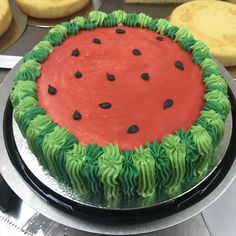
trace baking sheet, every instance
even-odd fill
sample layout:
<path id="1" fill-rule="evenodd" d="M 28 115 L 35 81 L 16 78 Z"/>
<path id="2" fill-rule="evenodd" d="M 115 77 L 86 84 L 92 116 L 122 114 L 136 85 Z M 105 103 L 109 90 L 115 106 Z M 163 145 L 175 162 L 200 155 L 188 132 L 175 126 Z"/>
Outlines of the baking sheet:
<path id="1" fill-rule="evenodd" d="M 13 118 L 13 132 L 17 148 L 23 160 L 27 166 L 38 180 L 58 194 L 68 199 L 80 204 L 90 206 L 97 208 L 122 209 L 132 209 L 143 208 L 152 206 L 156 206 L 172 201 L 177 198 L 197 187 L 201 183 L 211 174 L 223 158 L 229 144 L 231 135 L 232 127 L 232 117 L 230 113 L 226 121 L 225 129 L 225 133 L 223 138 L 220 143 L 218 148 L 215 152 L 214 158 L 204 179 L 202 179 L 197 182 L 190 183 L 182 185 L 181 191 L 171 195 L 162 191 L 158 191 L 155 197 L 150 198 L 146 198 L 138 197 L 131 199 L 117 199 L 107 200 L 103 198 L 98 198 L 98 196 L 92 195 L 86 198 L 80 197 L 77 193 L 67 186 L 62 183 L 60 183 L 50 175 L 50 173 L 42 167 L 39 163 L 37 159 L 32 153 L 29 148 L 26 141 L 22 135 L 20 130 L 17 124 Z M 37 177 L 40 176 L 40 179 Z"/>

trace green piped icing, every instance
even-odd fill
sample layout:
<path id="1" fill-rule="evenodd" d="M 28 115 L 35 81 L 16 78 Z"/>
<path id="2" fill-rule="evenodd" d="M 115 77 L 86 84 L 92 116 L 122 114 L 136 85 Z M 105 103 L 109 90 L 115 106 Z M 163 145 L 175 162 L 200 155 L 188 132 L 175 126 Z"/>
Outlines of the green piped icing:
<path id="1" fill-rule="evenodd" d="M 155 192 L 156 187 L 155 178 L 155 161 L 153 157 L 151 156 L 149 148 L 143 148 L 142 146 L 138 148 L 135 148 L 135 151 L 132 158 L 133 158 L 133 162 L 135 166 L 138 171 L 138 186 L 137 191 L 138 195 L 144 197 L 148 197 L 152 196 Z"/>
<path id="2" fill-rule="evenodd" d="M 118 145 L 110 145 L 112 144 L 105 146 L 101 149 L 103 149 L 103 153 L 98 159 L 99 168 L 98 172 L 98 176 L 104 186 L 104 193 L 106 198 L 108 199 L 113 198 L 117 198 L 119 195 L 120 188 L 119 183 L 119 175 L 121 171 L 122 167 L 122 161 L 123 157 L 118 147 Z"/>
<path id="3" fill-rule="evenodd" d="M 79 32 L 80 28 L 76 21 L 74 20 L 69 21 L 71 22 L 65 22 L 61 24 L 66 27 L 69 35 L 75 35 Z"/>
<path id="4" fill-rule="evenodd" d="M 124 24 L 129 26 L 131 27 L 135 27 L 138 23 L 138 15 L 134 13 L 129 13 L 129 15 L 128 13 L 124 22 Z"/>
<path id="5" fill-rule="evenodd" d="M 175 35 L 176 33 L 179 29 L 179 27 L 173 25 L 169 27 L 166 29 L 166 32 L 167 36 L 171 38 L 171 39 L 175 39 Z"/>
<path id="6" fill-rule="evenodd" d="M 33 119 L 32 119 L 26 131 L 26 136 L 28 143 L 29 146 L 32 152 L 38 157 L 40 156 L 40 153 L 38 153 L 38 149 L 36 143 L 36 139 L 42 131 L 52 123 L 52 122 L 51 118 L 47 115 L 38 115 Z"/>
<path id="7" fill-rule="evenodd" d="M 38 43 L 33 49 L 33 52 L 35 50 L 36 51 L 42 49 L 44 49 L 46 52 L 51 53 L 53 50 L 53 48 L 51 44 L 47 41 L 42 41 Z"/>
<path id="8" fill-rule="evenodd" d="M 223 138 L 224 132 L 224 123 L 220 115 L 221 114 L 216 113 L 216 112 L 212 110 L 210 111 L 202 111 L 201 113 L 201 117 L 205 119 L 206 119 L 207 123 L 208 122 L 214 127 L 217 139 L 217 143 L 218 142 Z"/>
<path id="9" fill-rule="evenodd" d="M 193 125 L 190 130 L 191 133 L 193 137 L 194 142 L 196 145 L 198 152 L 200 155 L 200 157 L 196 166 L 195 171 L 198 176 L 203 176 L 206 172 L 208 168 L 208 164 L 213 154 L 213 149 L 212 139 L 207 130 L 200 125 L 196 124 L 198 125 Z"/>
<path id="10" fill-rule="evenodd" d="M 103 22 L 103 26 L 108 27 L 113 27 L 117 25 L 117 18 L 111 13 L 107 15 Z"/>
<path id="11" fill-rule="evenodd" d="M 115 12 L 114 10 L 111 14 L 117 19 L 117 24 L 118 26 L 122 26 L 125 21 L 126 21 L 127 13 L 125 11 L 121 10 L 116 10 Z"/>
<path id="12" fill-rule="evenodd" d="M 34 97 L 36 92 L 36 88 L 37 86 L 35 82 L 33 81 L 18 81 L 10 95 L 10 99 L 14 107 L 18 105 L 21 99 L 22 99 L 27 96 L 29 96 Z"/>
<path id="13" fill-rule="evenodd" d="M 138 182 L 138 171 L 134 164 L 132 160 L 133 152 L 132 150 L 126 150 L 123 152 L 122 165 L 121 171 L 119 176 L 120 188 L 124 195 L 129 197 L 134 196 L 135 196 L 135 193 Z"/>
<path id="14" fill-rule="evenodd" d="M 32 120 L 38 115 L 44 115 L 45 113 L 43 109 L 43 108 L 37 106 L 33 106 L 27 110 L 23 115 L 20 122 L 21 122 L 21 131 L 24 137 L 26 137 L 26 132 L 29 125 L 31 121 Z"/>
<path id="15" fill-rule="evenodd" d="M 25 62 L 29 60 L 35 60 L 36 62 L 36 60 L 33 54 L 31 53 L 33 52 L 28 52 L 24 54 L 23 61 Z M 38 62 L 40 62 L 39 60 Z"/>
<path id="16" fill-rule="evenodd" d="M 70 21 L 72 22 L 73 20 L 73 23 L 77 25 L 80 29 L 83 28 L 85 19 L 84 17 L 80 17 L 78 16 L 76 17 Z"/>
<path id="17" fill-rule="evenodd" d="M 201 66 L 203 70 L 206 69 L 213 68 L 219 70 L 219 67 L 214 60 L 210 58 L 207 58 L 203 60 L 201 64 Z"/>
<path id="18" fill-rule="evenodd" d="M 66 27 L 63 25 L 56 25 L 54 28 L 50 29 L 46 37 L 45 36 L 45 40 L 49 41 L 51 45 L 56 46 L 56 45 L 60 45 L 65 39 L 67 36 L 68 31 Z"/>
<path id="19" fill-rule="evenodd" d="M 105 18 L 107 17 L 107 14 L 103 12 L 99 11 L 91 11 L 89 14 L 89 18 L 93 20 L 97 26 L 102 26 Z"/>
<path id="20" fill-rule="evenodd" d="M 34 60 L 29 60 L 27 61 L 21 65 L 19 69 L 17 70 L 16 74 L 18 74 L 21 70 L 28 69 L 28 70 L 35 69 L 40 70 L 41 68 L 41 64 L 37 62 Z"/>
<path id="21" fill-rule="evenodd" d="M 76 190 L 80 195 L 84 195 L 88 193 L 88 191 L 86 187 L 86 185 L 83 180 L 83 178 L 81 174 L 81 168 L 83 164 L 85 161 L 85 148 L 80 144 L 74 144 L 73 149 L 70 151 L 66 153 L 66 171 L 70 179 L 70 181 L 74 190 Z"/>
<path id="22" fill-rule="evenodd" d="M 204 106 L 203 109 L 205 111 L 213 110 L 219 114 L 220 114 L 221 117 L 224 122 L 228 114 L 226 111 L 227 110 L 222 109 L 221 103 L 220 105 L 217 101 L 207 101 Z"/>
<path id="23" fill-rule="evenodd" d="M 49 41 L 45 41 L 45 40 L 40 42 L 34 47 L 30 53 L 26 53 L 24 57 L 24 61 L 32 60 L 33 59 L 38 62 L 42 62 L 49 56 L 47 55 L 53 51 L 53 48 Z"/>
<path id="24" fill-rule="evenodd" d="M 55 159 L 58 169 L 61 173 L 62 181 L 70 186 L 71 186 L 70 178 L 69 177 L 67 173 L 65 168 L 66 166 L 66 153 L 71 150 L 73 149 L 74 144 L 78 143 L 76 137 L 69 132 L 67 130 L 66 138 L 65 136 L 65 141 L 61 148 L 57 150 L 56 154 Z"/>
<path id="25" fill-rule="evenodd" d="M 230 112 L 231 108 L 231 106 L 227 96 L 223 93 L 217 90 L 216 90 L 206 93 L 204 97 L 207 102 L 214 101 L 218 103 L 219 103 L 223 110 L 224 109 L 226 113 L 227 115 Z"/>
<path id="26" fill-rule="evenodd" d="M 189 37 L 183 38 L 180 42 L 181 47 L 185 50 L 187 51 L 191 51 L 192 46 L 196 43 L 196 40 L 191 36 Z"/>
<path id="27" fill-rule="evenodd" d="M 143 13 L 139 13 L 138 16 L 138 23 L 140 27 L 148 27 L 149 24 L 152 18 L 149 16 Z"/>
<path id="28" fill-rule="evenodd" d="M 28 110 L 33 107 L 37 106 L 37 102 L 38 103 L 36 99 L 32 97 L 28 96 L 24 98 L 25 99 L 20 100 L 19 104 L 15 107 L 14 108 L 14 117 L 20 128 L 21 130 L 22 128 L 22 118 L 27 111 Z"/>
<path id="29" fill-rule="evenodd" d="M 16 73 L 15 81 L 15 85 L 18 81 L 24 80 L 23 81 L 29 80 L 30 81 L 35 81 L 38 76 L 39 78 L 40 73 L 41 65 L 37 62 L 34 60 L 28 60 L 20 66 Z"/>
<path id="30" fill-rule="evenodd" d="M 54 128 L 58 125 L 50 122 L 46 127 L 39 131 L 41 132 L 35 138 L 34 145 L 35 143 L 35 150 L 38 155 L 37 156 L 41 164 L 48 170 L 50 170 L 49 167 L 49 162 L 48 164 L 47 159 L 44 155 L 43 146 L 44 137 L 54 131 Z"/>
<path id="31" fill-rule="evenodd" d="M 212 74 L 208 77 L 206 77 L 204 78 L 204 82 L 208 92 L 215 90 L 218 90 L 226 95 L 227 95 L 228 89 L 227 83 L 226 82 L 221 76 Z"/>
<path id="32" fill-rule="evenodd" d="M 196 64 L 201 65 L 201 64 L 206 58 L 210 58 L 209 49 L 202 41 L 198 40 L 197 40 L 195 44 L 191 47 L 192 51 L 192 56 L 193 60 Z"/>
<path id="33" fill-rule="evenodd" d="M 164 19 L 159 19 L 156 25 L 157 27 L 157 32 L 161 34 L 166 34 L 168 28 L 172 26 L 171 22 L 170 24 L 168 20 Z"/>
<path id="34" fill-rule="evenodd" d="M 194 50 L 192 53 L 192 59 L 196 64 L 201 65 L 201 64 L 205 59 L 206 58 L 210 58 L 210 56 L 209 52 L 206 52 L 198 50 Z M 206 77 L 206 75 L 202 75 L 205 77 Z"/>
<path id="35" fill-rule="evenodd" d="M 209 58 L 205 58 L 201 63 L 201 66 L 203 70 L 203 75 L 204 77 L 208 77 L 212 75 L 218 75 L 220 76 L 219 66 L 218 65 L 213 59 Z"/>
<path id="36" fill-rule="evenodd" d="M 92 19 L 88 18 L 84 20 L 83 28 L 90 31 L 96 28 L 98 26 L 96 24 Z"/>
<path id="37" fill-rule="evenodd" d="M 209 48 L 206 46 L 207 45 L 202 42 L 203 41 L 197 40 L 195 44 L 191 47 L 193 51 L 199 51 L 209 53 Z"/>
<path id="38" fill-rule="evenodd" d="M 150 30 L 157 31 L 157 25 L 158 19 L 151 19 L 151 20 L 148 25 L 148 27 Z"/>
<path id="39" fill-rule="evenodd" d="M 85 151 L 85 160 L 81 168 L 81 174 L 86 182 L 90 192 L 95 193 L 93 194 L 98 194 L 101 192 L 102 188 L 102 183 L 99 179 L 98 177 L 99 165 L 98 159 L 101 154 L 102 156 L 102 148 L 99 146 L 95 144 L 93 145 L 87 145 Z"/>
<path id="40" fill-rule="evenodd" d="M 189 38 L 193 37 L 192 36 L 186 28 L 180 28 L 175 34 L 175 41 L 180 42 L 184 39 Z"/>
<path id="41" fill-rule="evenodd" d="M 151 156 L 155 159 L 155 167 L 156 179 L 156 183 L 158 183 L 158 186 L 162 188 L 162 187 L 165 188 L 170 180 L 172 174 L 171 163 L 169 159 L 168 159 L 166 155 L 166 151 L 163 146 L 164 145 L 160 144 L 156 141 L 154 141 L 153 144 L 149 143 L 148 143 L 145 145 L 149 148 Z"/>
<path id="42" fill-rule="evenodd" d="M 179 137 L 175 135 L 169 135 L 165 137 L 164 137 L 162 141 L 162 144 L 165 149 L 167 157 L 170 161 L 171 165 L 172 175 L 170 180 L 167 186 L 168 187 L 170 191 L 174 191 L 174 192 L 179 190 L 182 182 L 184 178 L 186 170 L 185 161 L 186 153 L 186 149 L 185 145 L 181 143 L 180 137 Z"/>
<path id="43" fill-rule="evenodd" d="M 220 72 L 218 68 L 209 67 L 204 69 L 203 70 L 203 77 L 208 77 L 213 74 L 216 75 L 220 75 Z"/>
<path id="44" fill-rule="evenodd" d="M 212 124 L 209 123 L 204 117 L 200 117 L 197 121 L 196 125 L 197 124 L 198 124 L 204 128 L 205 128 L 207 132 L 208 132 L 212 139 L 213 148 L 214 147 L 216 147 L 218 143 L 217 136 L 215 129 Z"/>
<path id="45" fill-rule="evenodd" d="M 185 145 L 186 152 L 185 161 L 186 170 L 185 174 L 184 179 L 186 182 L 190 182 L 194 179 L 195 175 L 195 168 L 197 164 L 200 157 L 195 143 L 194 142 L 193 137 L 190 131 L 185 131 L 182 129 L 181 129 L 174 133 L 179 137 L 182 144 Z"/>
<path id="46" fill-rule="evenodd" d="M 66 160 L 65 153 L 73 148 L 73 144 L 76 142 L 76 138 L 67 130 L 58 126 L 56 126 L 53 131 L 53 132 L 50 133 L 45 135 L 42 145 L 42 148 L 44 156 L 47 160 L 47 162 L 49 165 L 49 169 L 52 175 L 60 181 L 62 181 L 66 183 L 66 184 L 70 184 L 69 178 L 65 169 Z"/>

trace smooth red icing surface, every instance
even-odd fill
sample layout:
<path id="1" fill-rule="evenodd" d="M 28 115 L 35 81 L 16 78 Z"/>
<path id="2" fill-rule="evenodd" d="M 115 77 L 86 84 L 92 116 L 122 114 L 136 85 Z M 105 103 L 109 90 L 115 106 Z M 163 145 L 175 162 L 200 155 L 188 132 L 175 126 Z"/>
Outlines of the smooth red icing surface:
<path id="1" fill-rule="evenodd" d="M 105 145 L 110 143 L 118 144 L 120 148 L 133 148 L 155 140 L 161 141 L 163 136 L 172 133 L 180 128 L 187 129 L 198 119 L 204 100 L 204 85 L 202 81 L 202 74 L 200 68 L 192 62 L 191 54 L 181 49 L 179 45 L 164 35 L 164 42 L 156 39 L 157 33 L 146 29 L 125 27 L 126 34 L 115 34 L 115 28 L 98 28 L 92 31 L 82 31 L 75 36 L 68 37 L 62 45 L 57 46 L 42 65 L 41 76 L 38 80 L 38 95 L 39 103 L 58 125 L 65 127 L 78 138 L 82 144 L 94 144 Z M 127 129 L 134 124 L 139 126 L 139 132 L 132 134 L 127 133 Z M 174 102 L 173 106 L 167 109 L 163 109 L 163 104 L 166 99 L 172 99 Z M 57 94 L 53 96 L 47 93 L 49 84 L 57 88 Z M 98 104 L 109 101 L 113 106 L 109 109 L 101 109 Z M 186 70 L 182 71 L 174 67 L 177 60 L 182 61 Z M 73 120 L 72 116 L 76 109 L 81 113 L 83 119 Z M 115 74 L 116 81 L 107 81 L 106 73 Z M 150 81 L 141 80 L 141 74 L 145 72 L 150 75 Z M 81 52 L 79 57 L 71 56 L 71 51 L 76 48 Z M 83 74 L 82 78 L 76 80 L 74 73 L 79 70 Z M 143 55 L 137 56 L 132 54 L 132 49 L 139 49 Z M 99 38 L 103 44 L 93 44 L 93 38 Z"/>

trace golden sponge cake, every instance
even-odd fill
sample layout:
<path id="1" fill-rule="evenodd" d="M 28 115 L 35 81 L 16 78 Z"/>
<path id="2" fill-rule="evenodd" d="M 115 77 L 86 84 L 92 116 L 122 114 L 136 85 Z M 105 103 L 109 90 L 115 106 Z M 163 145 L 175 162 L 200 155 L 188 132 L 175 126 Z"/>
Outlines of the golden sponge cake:
<path id="1" fill-rule="evenodd" d="M 88 4 L 90 0 L 16 0 L 17 5 L 18 5 L 23 12 L 28 15 L 37 18 L 43 18 L 50 19 L 59 18 L 63 17 L 68 16 L 78 11 L 84 7 Z"/>
<path id="2" fill-rule="evenodd" d="M 176 8 L 172 13 L 170 17 L 170 21 L 174 24 L 179 26 L 188 28 L 190 32 L 194 35 L 194 37 L 203 41 L 208 45 L 213 56 L 219 60 L 223 65 L 228 66 L 236 65 L 236 5 L 231 3 L 218 1 L 213 1 L 206 0 L 202 1 L 194 1 L 183 4 Z"/>
<path id="3" fill-rule="evenodd" d="M 7 30 L 11 22 L 12 17 L 11 10 L 10 11 L 8 0 L 1 0 L 0 3 L 0 36 Z"/>

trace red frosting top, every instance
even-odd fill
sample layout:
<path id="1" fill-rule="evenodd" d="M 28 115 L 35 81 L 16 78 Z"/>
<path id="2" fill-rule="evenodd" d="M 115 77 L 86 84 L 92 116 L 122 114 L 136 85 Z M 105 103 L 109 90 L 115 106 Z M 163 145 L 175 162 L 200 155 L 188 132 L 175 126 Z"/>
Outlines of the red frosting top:
<path id="1" fill-rule="evenodd" d="M 121 27 L 127 32 L 123 34 L 116 33 L 116 28 L 98 28 L 91 31 L 80 31 L 77 35 L 68 37 L 61 46 L 57 46 L 42 65 L 41 76 L 38 80 L 38 97 L 39 103 L 59 126 L 64 126 L 77 137 L 81 144 L 91 144 L 106 145 L 110 143 L 117 144 L 123 149 L 130 149 L 155 140 L 161 141 L 163 137 L 174 132 L 180 128 L 187 129 L 198 119 L 204 100 L 204 87 L 201 70 L 192 60 L 192 54 L 181 49 L 178 43 L 173 42 L 170 38 L 158 34 L 150 30 L 141 28 Z M 48 93 L 49 84 L 58 91 L 53 95 Z M 182 62 L 184 70 L 176 67 L 176 61 Z M 76 110 L 81 115 L 80 119 L 72 118 Z M 73 56 L 72 51 L 77 48 L 80 53 L 78 56 Z M 141 55 L 134 55 L 133 49 L 138 49 Z M 102 108 L 105 102 L 112 107 L 106 109 Z M 114 75 L 110 81 L 107 77 L 107 73 Z M 158 40 L 156 36 L 161 36 L 163 40 Z M 79 71 L 77 78 L 74 74 Z M 164 105 L 171 105 L 164 109 Z M 148 74 L 142 77 L 143 72 Z M 130 129 L 135 133 L 130 133 Z M 132 125 L 136 126 L 129 129 Z"/>

